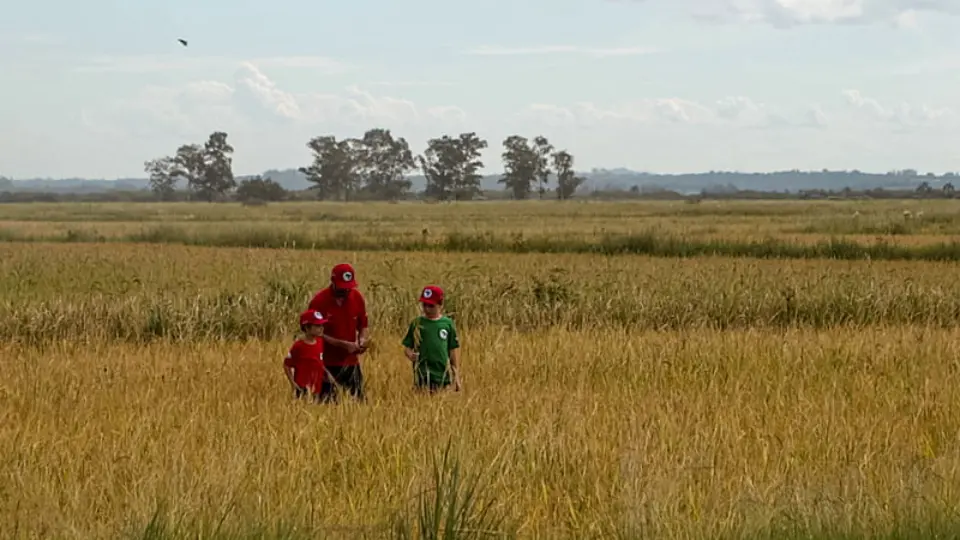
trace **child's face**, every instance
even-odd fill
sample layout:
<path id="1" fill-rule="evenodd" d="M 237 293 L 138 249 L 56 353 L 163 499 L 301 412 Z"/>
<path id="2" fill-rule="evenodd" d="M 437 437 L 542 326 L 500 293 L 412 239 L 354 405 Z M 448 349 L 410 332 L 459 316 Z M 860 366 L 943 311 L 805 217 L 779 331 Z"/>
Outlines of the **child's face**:
<path id="1" fill-rule="evenodd" d="M 436 316 L 440 310 L 440 306 L 434 304 L 422 303 L 423 312 L 426 316 L 431 317 Z"/>
<path id="2" fill-rule="evenodd" d="M 324 325 L 307 325 L 306 329 L 306 333 L 311 336 L 315 337 L 319 337 L 323 335 L 324 329 Z"/>

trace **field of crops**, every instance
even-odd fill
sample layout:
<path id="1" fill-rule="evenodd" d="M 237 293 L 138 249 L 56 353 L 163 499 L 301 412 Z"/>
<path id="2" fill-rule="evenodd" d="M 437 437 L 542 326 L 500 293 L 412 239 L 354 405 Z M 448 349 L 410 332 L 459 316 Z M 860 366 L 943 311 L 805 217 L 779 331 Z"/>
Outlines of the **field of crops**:
<path id="1" fill-rule="evenodd" d="M 130 205 L 0 205 L 0 501 L 0 538 L 934 538 L 960 535 L 960 201 L 914 201 L 525 203 L 420 204 Z M 354 263 L 369 310 L 375 347 L 363 359 L 369 402 L 316 405 L 293 401 L 280 363 L 296 332 L 296 316 L 341 260 Z M 463 393 L 417 396 L 400 343 L 407 322 L 418 313 L 417 292 L 428 282 L 443 286 L 463 344 Z"/>

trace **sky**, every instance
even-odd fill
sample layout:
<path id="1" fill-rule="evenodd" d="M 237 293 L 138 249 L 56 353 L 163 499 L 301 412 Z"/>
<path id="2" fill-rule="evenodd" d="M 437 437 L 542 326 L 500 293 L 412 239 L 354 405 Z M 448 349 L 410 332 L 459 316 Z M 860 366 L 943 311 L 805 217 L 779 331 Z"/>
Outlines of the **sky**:
<path id="1" fill-rule="evenodd" d="M 489 0 L 469 3 L 434 0 L 328 2 L 301 0 L 35 0 L 29 3 L 6 0 L 0 24 L 0 71 L 4 85 L 0 104 L 0 175 L 13 178 L 62 177 L 108 178 L 145 177 L 144 161 L 171 154 L 183 143 L 202 143 L 212 131 L 226 131 L 234 148 L 234 172 L 239 175 L 308 165 L 312 159 L 306 144 L 314 136 L 354 137 L 373 127 L 388 128 L 420 153 L 430 138 L 474 131 L 489 142 L 483 158 L 487 174 L 501 171 L 502 142 L 508 135 L 542 136 L 574 155 L 577 170 L 621 167 L 657 173 L 845 169 L 879 172 L 909 168 L 937 173 L 960 170 L 960 0 Z"/>

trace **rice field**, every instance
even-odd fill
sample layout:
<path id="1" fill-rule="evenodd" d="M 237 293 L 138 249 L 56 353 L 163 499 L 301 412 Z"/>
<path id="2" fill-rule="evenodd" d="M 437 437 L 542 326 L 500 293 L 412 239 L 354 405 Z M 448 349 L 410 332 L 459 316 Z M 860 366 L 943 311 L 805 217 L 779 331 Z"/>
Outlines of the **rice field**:
<path id="1" fill-rule="evenodd" d="M 952 246 L 960 239 L 960 202 L 913 201 L 528 203 L 424 204 L 277 204 L 264 207 L 191 204 L 0 205 L 0 490 L 0 538 L 718 538 L 960 538 L 960 281 Z M 292 400 L 281 361 L 296 333 L 296 315 L 341 260 L 354 263 L 369 310 L 374 347 L 363 359 L 369 402 L 313 405 Z M 428 282 L 443 286 L 463 343 L 463 393 L 417 396 L 400 343 L 407 322 L 418 313 L 417 292 Z M 725 252 L 696 246 L 780 246 Z"/>

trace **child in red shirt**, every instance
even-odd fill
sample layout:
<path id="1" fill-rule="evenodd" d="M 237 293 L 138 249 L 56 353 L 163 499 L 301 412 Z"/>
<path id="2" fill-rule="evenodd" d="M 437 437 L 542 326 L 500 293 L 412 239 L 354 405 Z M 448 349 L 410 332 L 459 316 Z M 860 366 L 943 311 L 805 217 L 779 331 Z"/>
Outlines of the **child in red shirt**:
<path id="1" fill-rule="evenodd" d="M 300 399 L 308 394 L 317 402 L 325 400 L 331 393 L 332 388 L 330 378 L 324 366 L 323 357 L 324 342 L 322 338 L 324 330 L 324 325 L 327 321 L 322 314 L 314 310 L 307 310 L 300 314 L 300 328 L 304 335 L 293 344 L 283 362 L 285 373 L 294 391 L 295 398 Z"/>

